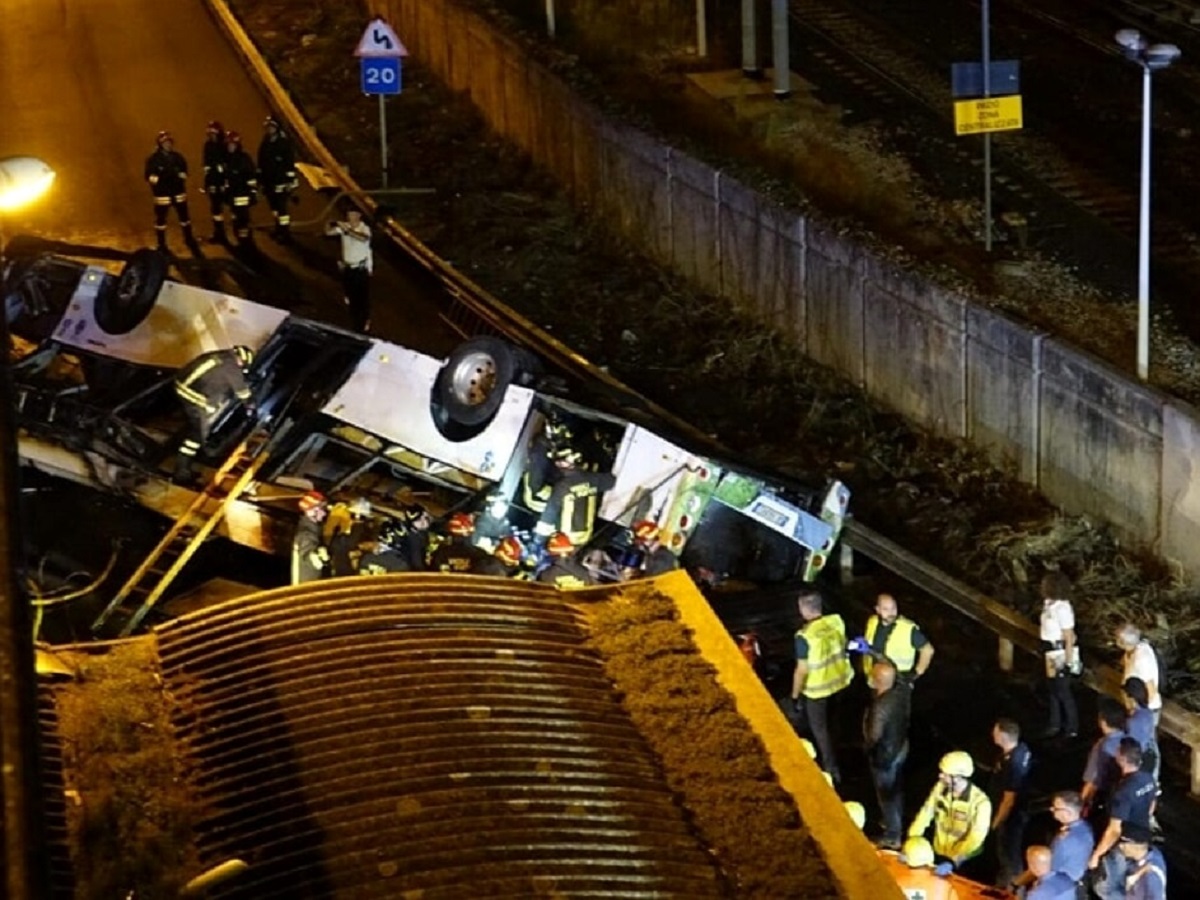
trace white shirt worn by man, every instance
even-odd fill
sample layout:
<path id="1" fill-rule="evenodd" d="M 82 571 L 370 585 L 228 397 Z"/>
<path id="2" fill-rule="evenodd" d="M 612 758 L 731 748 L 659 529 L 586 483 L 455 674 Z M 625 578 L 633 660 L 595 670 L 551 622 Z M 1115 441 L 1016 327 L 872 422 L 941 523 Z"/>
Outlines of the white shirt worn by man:
<path id="1" fill-rule="evenodd" d="M 1148 685 L 1151 694 L 1148 706 L 1153 712 L 1162 709 L 1163 701 L 1160 691 L 1159 668 L 1156 654 L 1152 646 L 1147 641 L 1142 640 L 1131 650 L 1126 652 L 1124 659 L 1124 668 L 1123 679 L 1137 677 Z"/>
<path id="2" fill-rule="evenodd" d="M 373 271 L 373 253 L 371 247 L 371 228 L 360 219 L 356 222 L 346 220 L 329 223 L 325 232 L 330 236 L 340 236 L 342 266 L 355 269 L 362 268 L 369 274 Z"/>
<path id="3" fill-rule="evenodd" d="M 1075 620 L 1071 603 L 1065 599 L 1053 599 L 1047 598 L 1044 602 L 1040 620 L 1040 639 L 1045 642 L 1064 645 L 1064 631 L 1075 629 Z M 1065 645 L 1058 649 L 1045 651 L 1045 657 L 1060 669 L 1067 664 Z M 1078 655 L 1078 648 L 1074 647 L 1074 653 Z"/>

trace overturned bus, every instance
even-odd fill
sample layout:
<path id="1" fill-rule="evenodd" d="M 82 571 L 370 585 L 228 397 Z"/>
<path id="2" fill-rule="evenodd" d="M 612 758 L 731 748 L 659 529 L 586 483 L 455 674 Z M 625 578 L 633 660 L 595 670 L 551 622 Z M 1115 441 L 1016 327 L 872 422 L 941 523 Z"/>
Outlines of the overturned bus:
<path id="1" fill-rule="evenodd" d="M 254 455 L 241 481 L 221 502 L 217 533 L 267 552 L 280 552 L 291 538 L 297 492 L 314 487 L 331 495 L 364 497 L 385 512 L 415 497 L 437 516 L 464 509 L 478 513 L 486 534 L 525 529 L 536 519 L 520 487 L 547 422 L 568 423 L 590 470 L 613 475 L 613 487 L 601 496 L 592 543 L 619 550 L 632 522 L 649 517 L 659 523 L 666 546 L 689 568 L 756 581 L 811 579 L 824 567 L 841 529 L 850 493 L 840 482 L 803 485 L 721 458 L 649 416 L 635 414 L 606 396 L 602 386 L 570 381 L 523 348 L 494 337 L 470 338 L 443 360 L 238 297 L 169 280 L 166 261 L 154 251 L 139 250 L 117 272 L 66 255 L 34 254 L 10 268 L 5 286 L 5 311 L 14 342 L 12 374 L 21 463 L 40 471 L 123 494 L 175 520 L 195 505 L 197 492 L 170 481 L 185 421 L 173 390 L 173 373 L 203 352 L 244 344 L 256 352 L 250 373 L 256 415 L 238 412 L 219 425 L 199 460 L 211 468 L 210 496 L 238 453 Z"/>

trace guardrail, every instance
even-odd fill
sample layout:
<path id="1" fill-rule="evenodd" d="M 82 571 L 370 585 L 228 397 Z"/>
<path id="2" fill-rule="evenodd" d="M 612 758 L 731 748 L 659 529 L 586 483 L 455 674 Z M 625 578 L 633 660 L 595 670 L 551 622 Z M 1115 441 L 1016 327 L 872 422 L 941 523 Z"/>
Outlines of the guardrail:
<path id="1" fill-rule="evenodd" d="M 449 302 L 443 317 L 462 334 L 500 333 L 521 343 L 565 371 L 603 385 L 616 396 L 628 419 L 649 415 L 689 439 L 726 457 L 734 455 L 700 430 L 625 385 L 510 308 L 441 259 L 399 223 L 389 217 L 385 223 L 385 231 L 399 249 L 426 268 L 443 286 Z M 1037 629 L 1028 619 L 941 571 L 865 525 L 851 520 L 843 531 L 842 546 L 849 551 L 860 552 L 998 635 L 1000 642 L 999 655 L 1002 668 L 1010 668 L 1014 646 L 1035 654 L 1040 653 Z M 374 213 L 375 205 L 323 143 L 262 58 L 223 0 L 206 0 L 212 14 L 278 113 L 285 118 L 293 135 L 344 190 L 362 198 Z M 1200 717 L 1171 701 L 1165 701 L 1159 730 L 1190 748 L 1190 793 L 1200 796 Z M 1082 680 L 1100 693 L 1117 696 L 1121 676 L 1109 666 L 1089 666 Z"/>

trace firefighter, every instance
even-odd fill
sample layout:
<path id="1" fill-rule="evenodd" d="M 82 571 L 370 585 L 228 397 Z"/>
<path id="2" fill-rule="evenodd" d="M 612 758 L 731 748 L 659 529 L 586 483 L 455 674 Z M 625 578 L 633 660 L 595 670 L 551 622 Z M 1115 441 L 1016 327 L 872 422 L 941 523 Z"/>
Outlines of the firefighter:
<path id="1" fill-rule="evenodd" d="M 565 445 L 554 452 L 554 460 L 558 476 L 534 532 L 536 538 L 543 541 L 556 532 L 562 532 L 576 548 L 586 544 L 591 538 L 601 494 L 613 487 L 616 478 L 610 473 L 590 473 L 581 470 L 582 453 Z"/>
<path id="2" fill-rule="evenodd" d="M 658 524 L 651 520 L 641 520 L 633 525 L 632 532 L 636 556 L 623 561 L 627 563 L 640 556 L 637 566 L 623 566 L 623 576 L 624 580 L 641 575 L 651 577 L 679 569 L 678 557 L 661 542 L 661 530 Z"/>
<path id="3" fill-rule="evenodd" d="M 291 243 L 290 222 L 290 204 L 293 193 L 298 188 L 294 150 L 291 139 L 283 130 L 279 122 L 272 116 L 267 116 L 264 122 L 264 136 L 258 150 L 258 168 L 260 181 L 275 220 L 272 236 L 282 243 Z"/>
<path id="4" fill-rule="evenodd" d="M 358 572 L 364 575 L 380 575 L 398 572 L 413 571 L 406 553 L 402 549 L 407 532 L 403 525 L 392 520 L 387 520 L 380 527 L 373 546 L 360 558 Z"/>
<path id="5" fill-rule="evenodd" d="M 452 573 L 465 573 L 478 572 L 479 568 L 492 559 L 492 555 L 475 545 L 471 540 L 475 530 L 474 517 L 469 514 L 460 512 L 450 516 L 447 522 L 447 531 L 449 538 L 431 555 L 430 566 L 431 570 Z"/>
<path id="6" fill-rule="evenodd" d="M 299 501 L 300 514 L 292 545 L 291 584 L 300 584 L 318 580 L 324 577 L 330 556 L 322 541 L 323 525 L 329 513 L 328 499 L 320 492 L 313 490 L 302 495 Z"/>
<path id="7" fill-rule="evenodd" d="M 908 837 L 922 837 L 932 823 L 934 830 L 932 845 L 935 854 L 943 860 L 934 870 L 939 874 L 948 874 L 980 853 L 984 845 L 992 815 L 991 803 L 985 792 L 970 781 L 974 769 L 972 757 L 964 751 L 951 751 L 943 756 L 940 762 L 938 780 L 909 828 Z"/>
<path id="8" fill-rule="evenodd" d="M 475 574 L 515 578 L 528 581 L 528 572 L 522 569 L 521 565 L 524 557 L 524 549 L 519 539 L 512 535 L 507 535 L 499 542 L 488 560 L 484 560 L 473 570 Z"/>
<path id="9" fill-rule="evenodd" d="M 156 138 L 156 148 L 147 159 L 144 168 L 144 176 L 151 189 L 154 206 L 154 227 L 158 250 L 168 252 L 166 236 L 168 214 L 171 207 L 175 209 L 187 245 L 194 251 L 197 246 L 192 230 L 188 207 L 186 182 L 188 171 L 187 163 L 183 155 L 175 150 L 172 135 L 166 131 L 160 131 Z"/>
<path id="10" fill-rule="evenodd" d="M 426 571 L 430 540 L 430 529 L 432 518 L 427 510 L 419 504 L 414 504 L 404 508 L 401 513 L 400 534 L 394 547 L 405 559 L 410 571 Z"/>
<path id="11" fill-rule="evenodd" d="M 546 549 L 551 558 L 550 564 L 537 575 L 536 580 L 541 583 L 551 584 L 560 589 L 569 589 L 585 587 L 595 583 L 591 572 L 573 557 L 575 548 L 569 536 L 561 532 L 556 532 L 547 540 Z"/>
<path id="12" fill-rule="evenodd" d="M 797 607 L 804 624 L 795 634 L 795 665 L 791 694 L 792 707 L 798 731 L 810 734 L 818 749 L 820 766 L 830 775 L 835 784 L 841 780 L 830 728 L 830 707 L 833 697 L 847 687 L 853 679 L 853 669 L 846 654 L 845 625 L 840 615 L 823 613 L 823 598 L 816 592 L 804 592 L 797 598 Z"/>
<path id="13" fill-rule="evenodd" d="M 231 208 L 233 229 L 239 245 L 251 249 L 255 248 L 250 218 L 251 207 L 257 202 L 258 184 L 255 163 L 243 147 L 240 133 L 230 130 L 225 137 L 226 158 L 225 163 L 225 181 L 221 192 L 225 201 Z"/>
<path id="14" fill-rule="evenodd" d="M 545 417 L 543 428 L 534 437 L 530 446 L 527 467 L 522 477 L 522 493 L 524 505 L 532 512 L 541 514 L 544 510 L 558 475 L 554 457 L 559 449 L 567 445 L 573 436 L 570 426 L 552 413 Z"/>
<path id="15" fill-rule="evenodd" d="M 233 405 L 240 404 L 250 413 L 254 412 L 251 390 L 245 375 L 253 359 L 253 353 L 248 347 L 240 345 L 229 349 L 215 350 L 200 355 L 176 373 L 174 384 L 175 391 L 183 404 L 187 421 L 187 429 L 176 460 L 175 479 L 186 484 L 193 478 L 195 458 L 206 444 L 215 426 L 226 419 Z"/>
<path id="16" fill-rule="evenodd" d="M 332 576 L 339 577 L 356 574 L 357 569 L 356 556 L 360 547 L 366 541 L 369 518 L 371 514 L 371 503 L 365 498 L 359 497 L 348 503 L 336 503 L 330 510 L 324 534 L 331 558 L 330 567 Z"/>
<path id="17" fill-rule="evenodd" d="M 226 133 L 220 121 L 212 120 L 206 125 L 206 136 L 203 148 L 203 181 L 201 192 L 207 194 L 212 220 L 212 233 L 207 240 L 209 244 L 227 244 L 227 239 L 224 222 L 226 167 L 229 154 L 226 143 Z"/>

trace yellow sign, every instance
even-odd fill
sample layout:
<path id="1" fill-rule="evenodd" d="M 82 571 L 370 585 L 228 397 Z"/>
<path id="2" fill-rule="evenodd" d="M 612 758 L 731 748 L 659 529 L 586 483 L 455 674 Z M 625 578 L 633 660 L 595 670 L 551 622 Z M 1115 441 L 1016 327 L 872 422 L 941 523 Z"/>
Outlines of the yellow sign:
<path id="1" fill-rule="evenodd" d="M 996 97 L 955 101 L 955 126 L 957 135 L 964 135 L 1022 129 L 1022 99 L 1020 94 Z"/>

